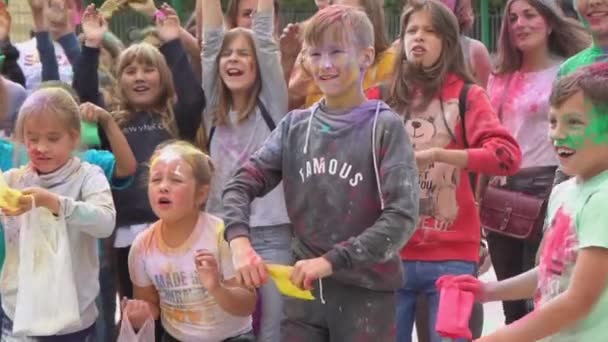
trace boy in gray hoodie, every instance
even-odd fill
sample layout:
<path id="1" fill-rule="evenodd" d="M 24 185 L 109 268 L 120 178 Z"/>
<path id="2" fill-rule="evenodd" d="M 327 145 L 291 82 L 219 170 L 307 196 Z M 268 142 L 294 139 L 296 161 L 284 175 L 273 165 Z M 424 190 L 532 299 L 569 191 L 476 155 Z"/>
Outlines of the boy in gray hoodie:
<path id="1" fill-rule="evenodd" d="M 403 284 L 403 276 L 398 252 L 416 228 L 418 209 L 418 185 L 414 154 L 400 118 L 384 102 L 367 100 L 362 89 L 362 77 L 374 58 L 373 27 L 365 13 L 355 8 L 334 5 L 317 12 L 305 29 L 304 36 L 307 68 L 324 94 L 324 99 L 310 108 L 291 112 L 282 120 L 264 144 L 227 184 L 223 194 L 224 219 L 226 226 L 225 237 L 230 243 L 238 279 L 246 285 L 258 287 L 267 280 L 266 264 L 253 250 L 249 238 L 249 219 L 251 202 L 257 197 L 264 196 L 283 181 L 287 210 L 294 228 L 293 253 L 297 260 L 290 280 L 300 288 L 312 289 L 315 301 L 308 301 L 290 298 L 285 301 L 286 318 L 282 327 L 282 341 L 354 341 L 359 340 L 394 341 L 395 311 L 395 290 Z"/>

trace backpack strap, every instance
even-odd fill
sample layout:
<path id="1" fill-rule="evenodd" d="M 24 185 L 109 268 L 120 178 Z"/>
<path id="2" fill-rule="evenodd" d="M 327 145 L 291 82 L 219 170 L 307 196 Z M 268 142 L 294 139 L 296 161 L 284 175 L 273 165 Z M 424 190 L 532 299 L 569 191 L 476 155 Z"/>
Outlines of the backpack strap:
<path id="1" fill-rule="evenodd" d="M 459 113 L 461 125 L 463 136 L 463 140 L 465 148 L 469 148 L 469 146 L 466 133 L 465 116 L 467 109 L 467 105 L 468 93 L 472 84 L 470 83 L 464 83 L 459 96 Z"/>
<path id="2" fill-rule="evenodd" d="M 214 135 L 216 127 L 215 125 L 212 125 L 210 129 L 209 136 L 207 140 L 207 150 L 210 154 L 210 148 L 212 139 Z"/>
<path id="3" fill-rule="evenodd" d="M 267 126 L 272 133 L 276 127 L 276 125 L 262 101 L 258 98 L 257 104 L 263 118 Z"/>
<path id="4" fill-rule="evenodd" d="M 472 84 L 465 82 L 461 90 L 459 97 L 459 113 L 463 138 L 465 149 L 469 149 L 469 144 L 467 138 L 466 130 L 465 117 L 467 109 L 467 104 L 468 94 Z M 475 192 L 476 186 L 476 174 L 474 173 L 468 172 L 470 184 L 473 192 Z"/>
<path id="5" fill-rule="evenodd" d="M 270 115 L 267 109 L 260 99 L 258 97 L 257 105 L 260 110 L 261 115 L 267 126 L 271 132 L 276 128 L 276 125 L 274 121 Z M 207 142 L 207 150 L 210 154 L 210 149 L 211 141 L 214 135 L 216 127 L 214 124 L 210 129 L 209 136 Z"/>

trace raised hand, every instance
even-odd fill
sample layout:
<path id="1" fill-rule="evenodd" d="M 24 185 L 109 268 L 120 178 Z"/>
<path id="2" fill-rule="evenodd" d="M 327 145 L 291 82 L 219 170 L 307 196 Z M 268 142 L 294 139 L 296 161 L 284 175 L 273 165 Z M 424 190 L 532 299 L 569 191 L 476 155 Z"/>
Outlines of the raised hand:
<path id="1" fill-rule="evenodd" d="M 284 29 L 280 37 L 279 41 L 279 45 L 282 57 L 292 58 L 296 59 L 301 50 L 302 46 L 300 39 L 300 26 L 297 24 L 288 24 Z"/>
<path id="2" fill-rule="evenodd" d="M 177 14 L 173 8 L 166 4 L 163 4 L 156 14 L 156 24 L 158 33 L 160 38 L 163 42 L 167 42 L 176 39 L 180 37 L 181 28 L 180 24 L 180 20 Z"/>
<path id="3" fill-rule="evenodd" d="M 45 2 L 49 0 L 28 0 L 28 2 L 32 11 L 32 14 L 42 14 L 44 10 L 45 6 Z"/>
<path id="4" fill-rule="evenodd" d="M 28 0 L 30 7 L 33 19 L 34 25 L 36 31 L 41 31 L 48 30 L 48 25 L 46 17 L 45 19 L 45 14 L 48 10 L 48 0 Z"/>
<path id="5" fill-rule="evenodd" d="M 74 31 L 74 26 L 72 22 L 73 11 L 75 10 L 73 0 L 50 0 L 48 6 L 46 10 L 45 16 L 48 22 L 50 30 L 56 32 L 60 36 Z"/>
<path id="6" fill-rule="evenodd" d="M 106 0 L 99 9 L 99 11 L 103 16 L 106 20 L 108 20 L 112 17 L 114 13 L 120 10 L 126 6 L 128 0 Z"/>
<path id="7" fill-rule="evenodd" d="M 128 6 L 132 9 L 150 18 L 152 18 L 155 16 L 157 9 L 155 5 L 154 0 L 127 0 Z"/>
<path id="8" fill-rule="evenodd" d="M 9 39 L 10 37 L 10 21 L 9 17 L 8 12 L 4 3 L 0 3 L 0 41 L 4 41 Z"/>
<path id="9" fill-rule="evenodd" d="M 82 22 L 82 28 L 85 40 L 85 45 L 89 47 L 98 48 L 100 47 L 104 36 L 108 29 L 107 23 L 103 16 L 97 11 L 94 4 L 90 4 L 86 9 L 83 15 Z"/>
<path id="10" fill-rule="evenodd" d="M 101 124 L 102 126 L 110 120 L 112 120 L 111 114 L 104 109 L 91 103 L 87 102 L 80 105 L 80 116 L 82 120 L 90 122 L 97 123 Z"/>

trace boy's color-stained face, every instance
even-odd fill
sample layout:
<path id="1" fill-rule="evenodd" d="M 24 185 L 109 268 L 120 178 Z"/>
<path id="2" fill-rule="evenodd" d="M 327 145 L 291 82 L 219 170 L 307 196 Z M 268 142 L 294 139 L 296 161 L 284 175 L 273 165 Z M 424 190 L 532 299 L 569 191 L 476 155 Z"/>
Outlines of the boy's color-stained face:
<path id="1" fill-rule="evenodd" d="M 244 36 L 240 35 L 234 39 L 220 52 L 219 67 L 220 76 L 230 91 L 235 92 L 239 92 L 248 91 L 254 85 L 257 75 L 255 52 L 249 42 Z"/>
<path id="2" fill-rule="evenodd" d="M 138 110 L 143 110 L 155 105 L 159 100 L 161 93 L 161 79 L 159 70 L 154 66 L 141 63 L 134 61 L 126 67 L 120 76 L 120 85 L 126 95 L 128 102 Z"/>
<path id="3" fill-rule="evenodd" d="M 37 171 L 42 174 L 47 174 L 55 171 L 65 165 L 72 155 L 73 151 L 77 148 L 79 141 L 79 132 L 72 131 L 64 126 L 62 121 L 57 118 L 57 116 L 49 113 L 37 113 L 25 119 L 23 127 L 23 132 L 24 142 L 30 162 Z"/>
<path id="4" fill-rule="evenodd" d="M 608 168 L 608 113 L 602 113 L 588 101 L 584 98 L 583 91 L 579 92 L 569 98 L 558 108 L 552 107 L 549 114 L 550 128 L 550 135 L 563 171 L 570 176 L 576 176 L 583 180 L 588 180 Z"/>
<path id="5" fill-rule="evenodd" d="M 430 12 L 426 11 L 418 11 L 411 15 L 404 29 L 403 44 L 407 60 L 420 66 L 425 67 L 430 67 L 437 63 L 441 55 L 443 46 L 442 40 L 438 33 L 434 28 Z"/>
<path id="6" fill-rule="evenodd" d="M 585 27 L 591 32 L 594 37 L 608 37 L 608 0 L 575 0 L 575 5 Z"/>
<path id="7" fill-rule="evenodd" d="M 550 29 L 546 21 L 534 7 L 526 0 L 517 0 L 512 3 L 509 9 L 508 17 L 509 25 L 509 34 L 511 42 L 517 49 L 525 53 L 543 47 L 547 46 Z"/>
<path id="8" fill-rule="evenodd" d="M 363 75 L 365 70 L 371 63 L 374 57 L 373 48 L 371 47 L 364 49 L 358 48 L 355 43 L 351 43 L 341 42 L 331 38 L 328 33 L 328 37 L 322 40 L 320 46 L 310 46 L 306 48 L 307 54 L 307 68 L 311 74 L 317 86 L 320 88 L 326 99 L 332 98 L 337 99 L 350 94 L 356 94 L 361 85 Z"/>
<path id="9" fill-rule="evenodd" d="M 198 209 L 204 200 L 197 188 L 192 168 L 188 163 L 183 160 L 179 151 L 172 148 L 165 148 L 152 162 L 150 168 L 150 174 L 148 184 L 148 194 L 151 206 L 155 214 L 161 219 L 166 222 L 177 222 L 188 216 Z"/>

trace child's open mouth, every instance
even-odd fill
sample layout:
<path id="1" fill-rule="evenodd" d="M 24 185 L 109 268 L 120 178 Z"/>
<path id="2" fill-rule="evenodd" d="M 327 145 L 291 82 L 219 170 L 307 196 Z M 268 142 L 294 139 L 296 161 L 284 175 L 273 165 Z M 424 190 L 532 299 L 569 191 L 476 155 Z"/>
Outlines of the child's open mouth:
<path id="1" fill-rule="evenodd" d="M 338 77 L 338 75 L 321 75 L 319 78 L 320 80 L 325 81 L 334 79 Z"/>
<path id="2" fill-rule="evenodd" d="M 171 205 L 172 204 L 171 200 L 165 197 L 160 197 L 158 201 L 158 205 L 161 207 L 167 207 Z"/>
<path id="3" fill-rule="evenodd" d="M 136 86 L 132 89 L 136 92 L 145 92 L 149 90 L 150 88 L 148 86 L 144 85 L 139 85 L 137 86 Z"/>
<path id="4" fill-rule="evenodd" d="M 234 68 L 230 68 L 226 70 L 226 74 L 229 76 L 241 76 L 245 73 L 242 70 Z"/>
<path id="5" fill-rule="evenodd" d="M 588 13 L 587 16 L 589 19 L 593 19 L 596 20 L 601 19 L 607 16 L 608 16 L 608 11 L 595 11 Z"/>
<path id="6" fill-rule="evenodd" d="M 565 159 L 566 159 L 574 155 L 576 152 L 575 150 L 565 147 L 556 147 L 556 152 L 560 158 Z"/>

